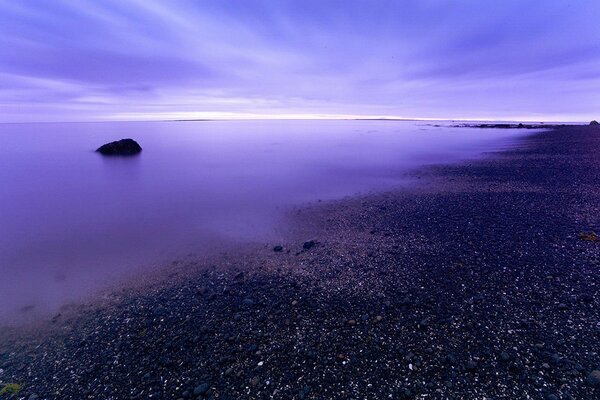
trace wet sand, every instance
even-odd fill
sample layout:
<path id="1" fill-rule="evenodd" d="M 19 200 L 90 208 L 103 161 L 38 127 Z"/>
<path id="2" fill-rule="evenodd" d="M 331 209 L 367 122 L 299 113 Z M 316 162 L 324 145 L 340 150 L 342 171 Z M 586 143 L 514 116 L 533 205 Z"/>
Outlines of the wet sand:
<path id="1" fill-rule="evenodd" d="M 598 296 L 600 285 L 600 239 L 589 232 L 600 229 L 600 128 L 565 126 L 524 137 L 517 147 L 474 162 L 422 169 L 412 174 L 424 183 L 413 189 L 319 204 L 293 212 L 289 242 L 250 247 L 209 259 L 184 261 L 173 267 L 170 275 L 113 295 L 104 304 L 89 306 L 25 331 L 4 331 L 0 343 L 0 382 L 23 385 L 17 398 L 38 399 L 381 399 L 385 398 L 482 399 L 520 398 L 543 399 L 590 399 L 600 397 L 600 377 L 592 372 L 600 368 L 600 312 Z"/>

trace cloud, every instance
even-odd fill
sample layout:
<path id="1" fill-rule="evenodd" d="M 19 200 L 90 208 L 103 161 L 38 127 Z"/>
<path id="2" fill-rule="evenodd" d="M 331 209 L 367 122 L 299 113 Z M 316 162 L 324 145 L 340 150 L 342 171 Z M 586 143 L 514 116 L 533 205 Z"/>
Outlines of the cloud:
<path id="1" fill-rule="evenodd" d="M 533 115 L 542 118 L 560 115 L 570 119 L 587 119 L 600 109 L 600 42 L 600 4 L 593 1 L 568 2 L 549 0 L 541 4 L 534 0 L 493 2 L 437 0 L 365 1 L 196 1 L 160 2 L 103 0 L 88 1 L 19 2 L 0 0 L 0 121 L 104 119 L 169 113 L 274 114 L 358 114 L 453 118 L 504 118 Z"/>

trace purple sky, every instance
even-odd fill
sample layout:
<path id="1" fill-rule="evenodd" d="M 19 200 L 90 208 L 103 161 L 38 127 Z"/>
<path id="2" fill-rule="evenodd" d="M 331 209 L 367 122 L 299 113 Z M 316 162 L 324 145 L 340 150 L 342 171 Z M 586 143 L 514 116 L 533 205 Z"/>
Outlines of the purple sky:
<path id="1" fill-rule="evenodd" d="M 433 118 L 526 119 L 586 121 L 600 116 L 600 1 L 533 0 L 471 1 L 442 0 L 344 1 L 305 0 L 291 1 L 176 1 L 118 0 L 28 1 L 0 0 L 0 121 L 49 121 L 220 117 L 352 115 Z"/>

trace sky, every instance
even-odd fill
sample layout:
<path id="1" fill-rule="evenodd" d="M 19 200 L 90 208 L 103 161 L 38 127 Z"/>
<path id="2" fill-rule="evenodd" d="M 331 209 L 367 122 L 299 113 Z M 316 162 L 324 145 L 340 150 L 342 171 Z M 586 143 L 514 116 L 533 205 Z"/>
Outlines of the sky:
<path id="1" fill-rule="evenodd" d="M 219 1 L 77 0 L 68 1 L 0 0 L 0 122 L 131 120 L 225 118 L 331 118 L 378 117 L 452 119 L 582 121 L 600 118 L 600 0 L 533 0 L 397 0 L 393 1 L 323 0 L 272 1 L 240 0 Z"/>

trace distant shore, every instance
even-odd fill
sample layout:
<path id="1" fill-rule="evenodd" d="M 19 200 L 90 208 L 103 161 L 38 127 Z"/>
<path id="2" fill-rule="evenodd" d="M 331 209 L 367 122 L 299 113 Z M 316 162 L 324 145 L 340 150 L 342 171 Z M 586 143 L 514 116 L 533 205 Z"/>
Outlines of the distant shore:
<path id="1" fill-rule="evenodd" d="M 140 290 L 120 293 L 104 305 L 88 308 L 71 316 L 59 316 L 36 332 L 7 331 L 0 334 L 0 388 L 14 382 L 20 390 L 15 398 L 34 399 L 408 399 L 412 398 L 455 399 L 479 398 L 590 399 L 600 396 L 600 376 L 593 372 L 600 369 L 600 239 L 593 231 L 600 232 L 600 128 L 593 126 L 554 126 L 548 130 L 521 138 L 516 147 L 475 161 L 424 168 L 412 173 L 424 183 L 415 188 L 330 202 L 299 209 L 290 217 L 295 230 L 287 243 L 273 243 L 201 261 L 187 261 L 162 282 L 155 282 Z"/>

